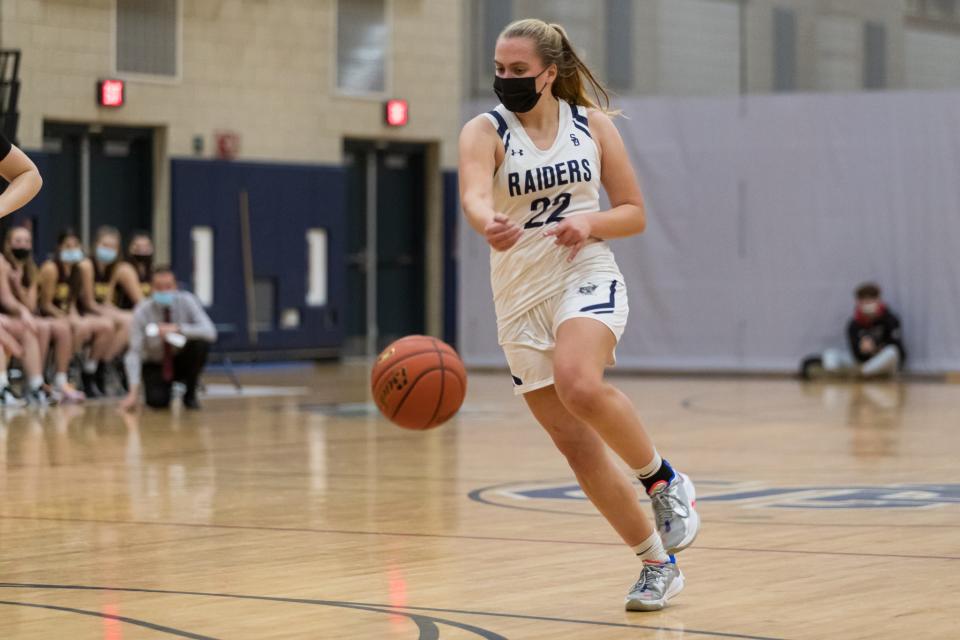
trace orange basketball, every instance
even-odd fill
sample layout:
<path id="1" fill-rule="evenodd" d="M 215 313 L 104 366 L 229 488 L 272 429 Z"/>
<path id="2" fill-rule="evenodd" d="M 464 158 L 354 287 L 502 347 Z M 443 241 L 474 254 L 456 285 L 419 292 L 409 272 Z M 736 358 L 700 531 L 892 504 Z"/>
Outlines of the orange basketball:
<path id="1" fill-rule="evenodd" d="M 371 374 L 371 389 L 374 400 L 382 414 L 395 424 L 406 429 L 423 430 L 436 427 L 450 419 L 460 408 L 464 400 L 466 388 L 466 373 L 463 364 L 455 350 L 444 342 L 431 337 L 415 335 L 402 338 L 389 345 L 378 357 Z"/>

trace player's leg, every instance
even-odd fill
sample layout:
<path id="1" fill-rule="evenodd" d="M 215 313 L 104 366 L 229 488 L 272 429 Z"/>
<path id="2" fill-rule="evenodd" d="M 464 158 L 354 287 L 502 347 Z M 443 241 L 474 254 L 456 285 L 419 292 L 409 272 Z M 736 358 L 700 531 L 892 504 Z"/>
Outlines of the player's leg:
<path id="1" fill-rule="evenodd" d="M 68 381 L 68 369 L 74 353 L 74 340 L 73 331 L 69 320 L 65 318 L 41 318 L 37 320 L 48 325 L 51 333 L 54 351 L 55 374 L 53 384 L 54 393 L 61 401 L 74 402 L 82 401 L 85 397 L 83 393 L 74 388 Z"/>
<path id="2" fill-rule="evenodd" d="M 27 387 L 25 395 L 28 403 L 38 406 L 45 406 L 49 404 L 49 398 L 43 388 L 44 382 L 42 371 L 42 364 L 40 356 L 41 350 L 38 334 L 29 327 L 22 320 L 12 319 L 6 322 L 6 328 L 17 340 L 22 348 L 23 353 L 21 358 L 27 381 Z"/>
<path id="3" fill-rule="evenodd" d="M 111 342 L 108 351 L 103 359 L 111 362 L 126 351 L 129 341 L 129 333 L 133 318 L 132 313 L 108 307 L 108 316 L 113 323 L 113 333 Z"/>
<path id="4" fill-rule="evenodd" d="M 22 349 L 15 337 L 5 329 L 8 319 L 6 315 L 0 314 L 0 408 L 15 407 L 21 407 L 26 403 L 14 393 L 10 386 L 8 372 L 9 354 L 22 356 Z"/>
<path id="5" fill-rule="evenodd" d="M 604 368 L 613 361 L 613 351 L 616 345 L 616 335 L 602 320 L 591 317 L 571 317 L 561 322 L 557 330 L 554 358 L 554 377 L 559 398 L 570 412 L 594 428 L 603 440 L 633 469 L 650 495 L 656 518 L 657 529 L 669 553 L 679 552 L 692 544 L 699 530 L 699 516 L 695 510 L 695 490 L 689 478 L 681 473 L 675 473 L 670 464 L 661 458 L 640 420 L 633 404 L 627 396 L 604 379 Z"/>
<path id="6" fill-rule="evenodd" d="M 621 472 L 609 454 L 603 441 L 593 429 L 578 418 L 572 415 L 559 400 L 555 387 L 551 386 L 527 393 L 523 397 L 534 416 L 550 437 L 557 448 L 564 456 L 576 476 L 580 487 L 598 510 L 610 523 L 627 545 L 635 548 L 655 533 L 637 498 L 637 492 L 625 474 Z"/>
<path id="7" fill-rule="evenodd" d="M 103 382 L 102 375 L 98 375 L 98 368 L 102 374 L 101 363 L 108 361 L 113 344 L 114 323 L 111 317 L 92 315 L 82 315 L 82 320 L 92 338 L 88 352 L 82 363 L 82 378 L 84 390 L 87 397 L 102 397 L 106 392 Z"/>
<path id="8" fill-rule="evenodd" d="M 593 429 L 566 409 L 557 395 L 555 385 L 525 393 L 524 398 L 532 413 L 551 438 L 557 448 L 566 458 L 577 479 L 579 485 L 592 503 L 644 563 L 641 576 L 628 595 L 626 605 L 629 610 L 658 610 L 683 589 L 683 577 L 674 560 L 667 555 L 659 536 L 646 517 L 637 498 L 636 490 L 611 458 L 603 441 Z"/>

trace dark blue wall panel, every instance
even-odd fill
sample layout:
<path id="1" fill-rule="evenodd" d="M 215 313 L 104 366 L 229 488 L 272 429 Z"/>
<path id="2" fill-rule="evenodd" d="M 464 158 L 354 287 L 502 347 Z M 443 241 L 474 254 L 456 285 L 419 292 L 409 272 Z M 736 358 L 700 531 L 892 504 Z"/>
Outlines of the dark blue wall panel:
<path id="1" fill-rule="evenodd" d="M 228 350 L 246 350 L 254 347 L 247 340 L 247 318 L 244 288 L 240 217 L 240 192 L 245 189 L 249 195 L 251 234 L 255 278 L 272 278 L 276 287 L 276 326 L 274 330 L 260 333 L 256 347 L 262 350 L 337 349 L 343 342 L 342 312 L 345 301 L 345 171 L 337 167 L 178 159 L 172 161 L 172 256 L 174 268 L 180 280 L 188 281 L 192 273 L 192 251 L 191 228 L 198 226 L 211 226 L 214 236 L 214 303 L 208 310 L 216 323 L 230 323 L 237 330 L 221 337 L 221 346 Z M 328 235 L 328 304 L 324 307 L 308 307 L 306 303 L 307 281 L 307 250 L 306 231 L 311 228 L 325 228 Z M 287 308 L 299 308 L 301 327 L 292 330 L 279 328 L 280 311 Z"/>

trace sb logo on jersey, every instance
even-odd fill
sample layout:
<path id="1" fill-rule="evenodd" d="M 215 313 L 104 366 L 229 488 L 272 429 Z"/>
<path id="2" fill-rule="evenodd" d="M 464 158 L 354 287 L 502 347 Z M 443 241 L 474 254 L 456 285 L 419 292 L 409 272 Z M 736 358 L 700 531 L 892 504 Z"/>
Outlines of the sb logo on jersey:
<path id="1" fill-rule="evenodd" d="M 570 138 L 574 146 L 580 146 L 580 142 L 576 135 L 572 133 L 571 132 L 570 137 Z"/>

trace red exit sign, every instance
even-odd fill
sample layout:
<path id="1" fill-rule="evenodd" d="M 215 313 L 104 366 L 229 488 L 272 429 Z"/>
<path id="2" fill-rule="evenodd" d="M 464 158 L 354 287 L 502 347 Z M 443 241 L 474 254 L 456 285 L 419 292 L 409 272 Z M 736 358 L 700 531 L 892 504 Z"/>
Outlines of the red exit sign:
<path id="1" fill-rule="evenodd" d="M 403 126 L 407 124 L 409 116 L 408 104 L 406 100 L 400 99 L 390 99 L 385 104 L 385 121 L 388 126 L 397 127 Z"/>
<path id="2" fill-rule="evenodd" d="M 111 79 L 101 80 L 98 84 L 98 104 L 101 106 L 115 108 L 123 106 L 125 99 L 125 83 L 123 80 Z"/>

